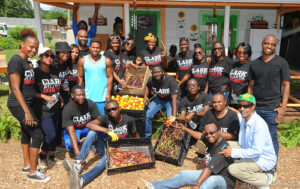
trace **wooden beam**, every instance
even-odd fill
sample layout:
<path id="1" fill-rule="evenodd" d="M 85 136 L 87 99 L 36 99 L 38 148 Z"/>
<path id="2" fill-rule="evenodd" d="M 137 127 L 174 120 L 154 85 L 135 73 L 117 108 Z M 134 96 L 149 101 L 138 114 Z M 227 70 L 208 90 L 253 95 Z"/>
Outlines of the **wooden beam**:
<path id="1" fill-rule="evenodd" d="M 54 3 L 48 2 L 43 2 L 41 3 L 49 5 L 62 8 L 66 9 L 73 10 L 74 5 L 69 4 L 65 3 L 56 3 L 52 2 Z"/>
<path id="2" fill-rule="evenodd" d="M 165 41 L 165 23 L 166 19 L 165 14 L 165 8 L 161 8 L 160 10 L 161 18 L 160 16 L 161 20 L 161 25 L 160 23 L 161 31 L 160 33 L 162 35 L 160 36 L 162 41 L 163 41 L 164 44 L 166 44 Z"/>
<path id="3" fill-rule="evenodd" d="M 300 100 L 299 100 L 296 98 L 292 96 L 289 96 L 289 100 L 295 103 L 300 104 Z"/>
<path id="4" fill-rule="evenodd" d="M 290 74 L 296 76 L 300 76 L 300 73 L 290 69 Z"/>
<path id="5" fill-rule="evenodd" d="M 300 11 L 300 7 L 295 7 L 297 8 L 291 7 L 293 8 L 284 8 L 280 11 L 281 15 L 283 13 L 288 13 L 293 12 Z"/>

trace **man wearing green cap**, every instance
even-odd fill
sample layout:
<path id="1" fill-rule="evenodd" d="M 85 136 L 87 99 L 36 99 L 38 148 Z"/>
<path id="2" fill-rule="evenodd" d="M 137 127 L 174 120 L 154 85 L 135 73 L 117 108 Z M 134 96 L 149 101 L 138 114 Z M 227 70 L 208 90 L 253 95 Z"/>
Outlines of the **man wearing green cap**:
<path id="1" fill-rule="evenodd" d="M 258 187 L 259 188 L 267 188 L 274 181 L 274 177 L 271 173 L 267 173 L 276 165 L 277 158 L 272 142 L 267 123 L 255 112 L 256 102 L 255 98 L 252 94 L 246 93 L 239 96 L 239 106 L 238 104 L 239 111 L 238 115 L 240 123 L 239 139 L 238 141 L 242 148 L 233 148 L 229 146 L 225 149 L 219 153 L 224 155 L 225 157 L 240 158 L 240 160 L 229 166 L 228 170 L 231 175 L 237 178 L 242 181 Z"/>

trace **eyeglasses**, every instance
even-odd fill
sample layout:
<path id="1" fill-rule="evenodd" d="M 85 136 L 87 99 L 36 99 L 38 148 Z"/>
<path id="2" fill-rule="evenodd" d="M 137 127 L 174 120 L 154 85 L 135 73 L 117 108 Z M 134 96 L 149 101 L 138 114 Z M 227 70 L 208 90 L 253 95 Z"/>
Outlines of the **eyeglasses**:
<path id="1" fill-rule="evenodd" d="M 136 46 L 135 45 L 134 43 L 126 42 L 126 45 L 132 47 Z"/>
<path id="2" fill-rule="evenodd" d="M 216 131 L 210 132 L 204 134 L 205 136 L 212 135 L 213 135 L 218 131 L 220 130 L 218 128 Z"/>
<path id="3" fill-rule="evenodd" d="M 188 84 L 187 87 L 189 88 L 198 87 L 198 85 L 196 84 Z"/>
<path id="4" fill-rule="evenodd" d="M 195 56 L 199 54 L 200 56 L 203 52 L 201 50 L 197 52 L 194 52 L 194 56 Z"/>
<path id="5" fill-rule="evenodd" d="M 238 109 L 241 109 L 243 107 L 245 109 L 249 108 L 253 105 L 251 104 L 245 105 L 239 104 L 237 105 Z"/>
<path id="6" fill-rule="evenodd" d="M 119 40 L 120 42 L 120 37 L 115 35 L 111 35 L 113 36 L 109 36 L 110 40 Z"/>
<path id="7" fill-rule="evenodd" d="M 218 50 L 222 50 L 224 48 L 222 47 L 216 47 L 218 48 L 213 48 L 214 51 Z"/>
<path id="8" fill-rule="evenodd" d="M 246 52 L 241 52 L 239 51 L 238 50 L 237 55 L 248 55 L 248 53 Z"/>
<path id="9" fill-rule="evenodd" d="M 115 111 L 119 108 L 117 107 L 113 107 L 109 109 L 106 109 L 106 112 L 109 113 L 112 111 Z"/>
<path id="10" fill-rule="evenodd" d="M 54 59 L 54 55 L 53 54 L 49 55 L 51 54 L 43 54 L 42 56 L 46 58 L 50 58 L 49 57 L 52 59 Z"/>

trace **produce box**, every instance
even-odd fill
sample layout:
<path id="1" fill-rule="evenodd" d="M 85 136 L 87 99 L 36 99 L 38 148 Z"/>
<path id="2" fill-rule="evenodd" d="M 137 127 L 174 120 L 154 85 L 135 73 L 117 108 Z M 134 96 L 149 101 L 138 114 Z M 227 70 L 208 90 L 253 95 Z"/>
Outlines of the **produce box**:
<path id="1" fill-rule="evenodd" d="M 141 95 L 142 97 L 144 94 L 147 82 L 150 76 L 152 75 L 150 70 L 148 66 L 141 66 L 136 69 L 133 67 L 130 66 L 126 69 L 124 79 L 127 85 L 128 85 L 128 89 L 125 90 L 125 89 L 119 91 L 120 94 Z"/>
<path id="2" fill-rule="evenodd" d="M 191 137 L 189 134 L 171 126 L 167 126 L 165 124 L 160 132 L 159 136 L 154 148 L 155 159 L 164 161 L 173 164 L 181 166 L 182 165 L 187 153 L 189 147 L 189 143 L 191 139 Z"/>
<path id="3" fill-rule="evenodd" d="M 142 169 L 154 168 L 155 164 L 155 160 L 154 155 L 152 144 L 150 138 L 121 138 L 116 142 L 112 142 L 108 140 L 106 142 L 107 148 L 106 152 L 106 156 L 107 174 L 112 174 L 132 171 Z M 124 152 L 124 155 L 121 153 L 118 154 L 122 156 L 122 162 L 116 162 L 118 159 L 114 157 L 110 157 L 110 153 L 114 154 L 113 153 L 117 150 L 120 150 L 133 152 L 134 154 L 135 155 L 128 156 L 126 152 Z M 141 163 L 127 163 L 132 161 L 135 162 L 139 155 L 141 158 L 140 154 L 144 155 L 145 157 L 147 156 L 148 157 L 138 161 L 143 162 Z"/>

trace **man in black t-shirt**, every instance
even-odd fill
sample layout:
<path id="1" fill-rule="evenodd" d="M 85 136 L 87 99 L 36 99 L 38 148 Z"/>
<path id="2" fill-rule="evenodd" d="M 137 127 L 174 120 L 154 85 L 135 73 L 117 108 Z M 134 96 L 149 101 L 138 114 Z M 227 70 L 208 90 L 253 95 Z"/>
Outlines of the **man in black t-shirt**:
<path id="1" fill-rule="evenodd" d="M 104 139 L 101 135 L 101 133 L 106 133 L 112 137 L 113 142 L 120 138 L 135 137 L 139 138 L 140 137 L 136 130 L 135 120 L 131 117 L 120 113 L 121 109 L 117 101 L 112 100 L 107 102 L 106 107 L 106 113 L 104 116 L 94 120 L 88 123 L 87 127 L 91 130 L 87 136 L 82 146 L 80 153 L 78 154 L 76 162 L 72 163 L 66 160 L 64 164 L 67 171 L 69 171 L 69 175 L 71 183 L 70 188 L 80 188 L 90 182 L 101 174 L 106 168 L 106 159 L 104 151 L 105 143 Z M 79 176 L 79 173 L 81 169 L 81 165 L 84 163 L 93 144 L 97 145 L 96 146 L 97 152 L 102 155 L 97 165 L 90 171 L 86 173 Z"/>
<path id="2" fill-rule="evenodd" d="M 208 94 L 203 93 L 199 93 L 200 88 L 198 82 L 194 79 L 190 79 L 187 83 L 187 87 L 188 95 L 181 100 L 180 109 L 180 116 L 175 119 L 184 121 L 189 124 L 189 125 L 193 130 L 197 129 L 200 124 L 201 120 L 201 119 L 210 108 L 210 99 Z"/>
<path id="3" fill-rule="evenodd" d="M 229 144 L 222 137 L 221 131 L 219 126 L 215 122 L 210 122 L 205 125 L 204 133 L 198 131 L 194 131 L 185 127 L 184 125 L 180 125 L 179 128 L 187 132 L 197 139 L 202 140 L 207 146 L 205 157 L 205 168 L 202 170 L 186 170 L 181 172 L 173 178 L 157 182 L 150 183 L 146 181 L 143 183 L 139 183 L 140 188 L 152 188 L 156 189 L 161 188 L 178 188 L 182 187 L 186 185 L 193 185 L 192 189 L 207 188 L 222 188 L 233 189 L 235 186 L 235 178 L 231 176 L 228 172 L 228 166 L 233 163 L 233 159 L 224 157 L 223 155 L 219 154 L 219 152 L 226 148 Z"/>
<path id="4" fill-rule="evenodd" d="M 152 133 L 152 119 L 157 112 L 162 109 L 165 108 L 167 112 L 167 117 L 169 118 L 172 114 L 172 116 L 176 116 L 177 112 L 178 86 L 177 81 L 176 82 L 175 78 L 166 74 L 165 73 L 163 68 L 162 65 L 155 65 L 152 69 L 152 77 L 149 78 L 144 96 L 144 105 L 148 105 L 146 113 L 145 132 L 145 137 L 151 137 Z M 154 99 L 150 102 L 149 98 L 148 100 L 148 94 L 149 96 L 151 89 L 155 95 Z"/>
<path id="5" fill-rule="evenodd" d="M 95 103 L 85 97 L 85 92 L 83 87 L 77 85 L 72 88 L 71 95 L 71 100 L 64 108 L 62 114 L 62 120 L 63 134 L 65 145 L 68 150 L 71 157 L 75 156 L 76 157 L 79 152 L 79 148 L 78 144 L 81 138 L 86 137 L 89 131 L 89 130 L 86 126 L 87 123 L 99 117 L 100 114 Z"/>
<path id="6" fill-rule="evenodd" d="M 202 120 L 202 124 L 203 126 L 208 122 L 213 121 L 217 122 L 221 129 L 222 135 L 222 137 L 228 141 L 233 141 L 231 140 L 237 141 L 238 139 L 239 127 L 240 129 L 238 117 L 235 112 L 230 109 L 226 106 L 226 100 L 225 96 L 221 93 L 217 93 L 213 96 L 212 101 L 212 109 L 208 111 L 207 111 Z M 200 131 L 201 131 L 205 128 L 201 127 L 200 126 Z"/>
<path id="7" fill-rule="evenodd" d="M 283 58 L 279 56 L 275 55 L 275 51 L 277 43 L 277 38 L 273 35 L 268 35 L 264 37 L 262 44 L 262 51 L 263 55 L 252 62 L 250 66 L 250 71 L 249 78 L 250 82 L 249 85 L 248 92 L 254 95 L 256 100 L 256 112 L 267 122 L 272 139 L 275 151 L 278 156 L 279 146 L 277 136 L 277 130 L 278 124 L 284 115 L 286 108 L 290 91 L 290 80 L 289 66 L 287 61 Z M 281 85 L 282 87 L 282 94 L 281 91 Z"/>
<path id="8" fill-rule="evenodd" d="M 86 30 L 82 29 L 80 30 L 79 30 L 77 34 L 78 46 L 80 51 L 79 52 L 79 58 L 80 58 L 89 54 L 90 54 L 89 46 L 87 46 L 88 38 L 88 34 Z"/>

